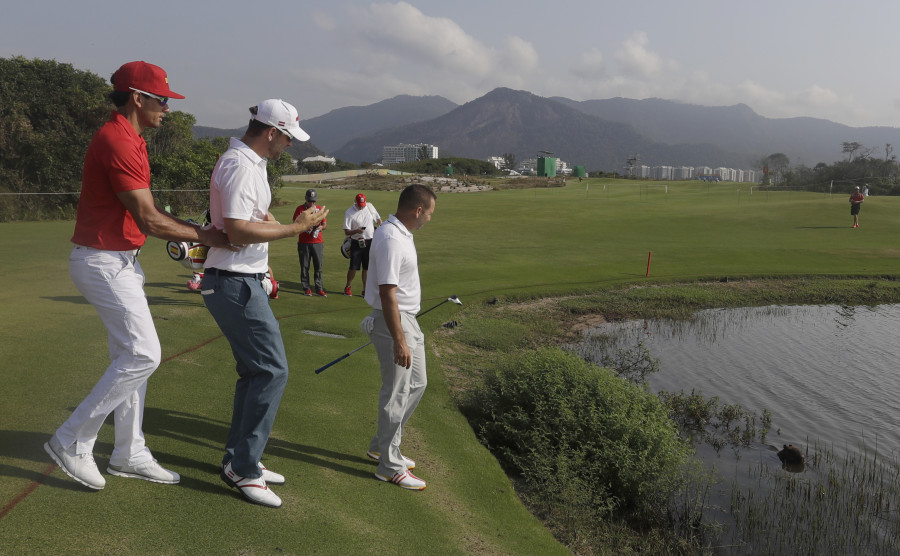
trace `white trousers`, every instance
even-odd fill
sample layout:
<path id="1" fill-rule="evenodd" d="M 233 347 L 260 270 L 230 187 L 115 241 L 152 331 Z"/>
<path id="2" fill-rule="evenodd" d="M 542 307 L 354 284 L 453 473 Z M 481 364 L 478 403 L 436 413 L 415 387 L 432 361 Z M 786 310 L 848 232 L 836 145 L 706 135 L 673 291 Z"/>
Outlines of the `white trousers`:
<path id="1" fill-rule="evenodd" d="M 411 369 L 394 364 L 393 340 L 386 324 L 382 311 L 373 309 L 371 315 L 374 319 L 372 331 L 369 335 L 375 348 L 379 360 L 382 382 L 379 397 L 377 432 L 371 440 L 369 450 L 381 453 L 378 469 L 380 475 L 390 478 L 396 473 L 406 469 L 400 449 L 404 427 L 418 405 L 424 393 L 427 383 L 424 336 L 413 314 L 401 312 L 401 324 L 412 358 Z"/>
<path id="2" fill-rule="evenodd" d="M 115 444 L 109 463 L 113 465 L 137 465 L 153 459 L 150 451 L 146 448 L 142 425 L 147 380 L 161 362 L 161 348 L 143 288 L 144 275 L 133 251 L 106 251 L 75 245 L 69 259 L 70 275 L 79 291 L 96 309 L 108 332 L 110 365 L 90 393 L 55 434 L 64 449 L 75 443 L 77 454 L 91 453 L 101 426 L 110 413 L 114 413 Z"/>

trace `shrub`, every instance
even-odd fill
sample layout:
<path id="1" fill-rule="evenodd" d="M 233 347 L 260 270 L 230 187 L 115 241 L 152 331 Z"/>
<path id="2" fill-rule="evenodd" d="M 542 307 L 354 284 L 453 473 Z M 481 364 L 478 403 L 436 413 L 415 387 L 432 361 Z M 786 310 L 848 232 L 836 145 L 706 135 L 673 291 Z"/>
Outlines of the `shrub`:
<path id="1" fill-rule="evenodd" d="M 577 500 L 579 506 L 589 505 L 597 517 L 616 511 L 631 517 L 652 521 L 662 518 L 669 500 L 677 488 L 689 451 L 688 445 L 681 439 L 663 404 L 643 388 L 616 377 L 611 371 L 597 367 L 557 348 L 543 348 L 539 350 L 497 355 L 497 367 L 486 374 L 483 385 L 473 392 L 465 408 L 482 442 L 494 453 L 510 474 L 521 477 L 538 498 L 549 502 L 558 498 L 560 477 L 586 491 Z"/>

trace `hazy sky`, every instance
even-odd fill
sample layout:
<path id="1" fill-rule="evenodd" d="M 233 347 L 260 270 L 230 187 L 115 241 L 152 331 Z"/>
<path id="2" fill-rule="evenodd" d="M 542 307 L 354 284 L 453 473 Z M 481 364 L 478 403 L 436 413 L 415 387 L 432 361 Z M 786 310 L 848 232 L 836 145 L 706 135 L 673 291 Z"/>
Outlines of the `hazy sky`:
<path id="1" fill-rule="evenodd" d="M 54 59 L 107 78 L 124 62 L 141 59 L 164 67 L 174 90 L 188 97 L 171 107 L 195 114 L 199 125 L 229 128 L 245 125 L 248 106 L 266 98 L 282 98 L 298 106 L 302 120 L 345 106 L 367 105 L 399 94 L 440 95 L 462 105 L 500 86 L 580 100 L 616 97 L 641 98 L 655 97 L 713 106 L 744 103 L 765 117 L 812 116 L 855 126 L 900 126 L 900 31 L 900 3 L 877 1 L 790 0 L 743 2 L 728 0 L 667 0 L 523 2 L 519 0 L 372 2 L 348 0 L 300 0 L 265 2 L 166 0 L 127 2 L 36 0 L 7 2 L 0 11 L 0 56 Z"/>

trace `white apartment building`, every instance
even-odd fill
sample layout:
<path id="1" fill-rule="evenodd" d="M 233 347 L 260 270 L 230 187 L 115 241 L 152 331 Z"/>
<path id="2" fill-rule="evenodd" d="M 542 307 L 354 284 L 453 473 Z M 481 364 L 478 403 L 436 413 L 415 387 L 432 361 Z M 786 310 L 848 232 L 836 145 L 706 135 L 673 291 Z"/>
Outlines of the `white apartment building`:
<path id="1" fill-rule="evenodd" d="M 433 145 L 421 143 L 419 144 L 402 144 L 395 146 L 383 146 L 382 163 L 386 165 L 407 162 L 412 162 L 424 159 L 438 159 L 438 147 Z"/>
<path id="2" fill-rule="evenodd" d="M 674 180 L 673 174 L 674 168 L 671 166 L 656 166 L 651 168 L 650 176 L 652 179 L 665 180 Z"/>
<path id="3" fill-rule="evenodd" d="M 680 167 L 673 168 L 673 180 L 689 180 L 693 178 L 694 174 L 694 167 L 689 167 L 684 166 Z"/>
<path id="4" fill-rule="evenodd" d="M 634 177 L 662 180 L 685 180 L 698 179 L 716 181 L 724 181 L 750 183 L 757 183 L 759 175 L 758 171 L 737 169 L 723 167 L 713 168 L 706 166 L 689 167 L 655 166 L 651 168 L 646 166 L 636 166 L 633 170 Z"/>
<path id="5" fill-rule="evenodd" d="M 487 158 L 487 162 L 491 163 L 493 165 L 500 170 L 504 169 L 506 165 L 506 160 L 502 157 L 493 156 Z"/>

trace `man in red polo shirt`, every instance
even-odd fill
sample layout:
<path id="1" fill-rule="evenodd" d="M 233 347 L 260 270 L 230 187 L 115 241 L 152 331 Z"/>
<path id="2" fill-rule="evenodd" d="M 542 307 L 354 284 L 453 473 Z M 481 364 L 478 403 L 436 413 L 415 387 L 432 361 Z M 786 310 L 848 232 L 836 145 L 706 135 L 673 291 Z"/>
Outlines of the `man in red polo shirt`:
<path id="1" fill-rule="evenodd" d="M 328 297 L 324 290 L 322 269 L 323 263 L 323 233 L 327 226 L 327 221 L 323 220 L 318 226 L 299 234 L 298 243 L 298 252 L 301 269 L 301 286 L 304 290 L 304 294 L 308 296 L 313 295 L 311 287 L 309 272 L 311 261 L 314 267 L 314 283 L 317 295 L 321 297 Z M 323 209 L 317 203 L 317 193 L 315 189 L 308 189 L 305 195 L 305 203 L 298 206 L 294 214 L 294 220 L 303 212 L 309 209 L 316 211 Z"/>
<path id="2" fill-rule="evenodd" d="M 110 474 L 168 484 L 180 482 L 179 474 L 160 467 L 145 444 L 142 422 L 147 380 L 161 362 L 161 348 L 143 289 L 144 274 L 136 257 L 148 234 L 165 240 L 197 242 L 224 248 L 230 245 L 225 233 L 177 219 L 156 207 L 150 189 L 150 173 L 147 149 L 142 134 L 146 128 L 159 128 L 168 111 L 168 98 L 185 98 L 170 90 L 166 73 L 160 67 L 141 61 L 124 64 L 111 76 L 114 89 L 109 98 L 117 108 L 92 139 L 85 157 L 82 188 L 69 261 L 70 274 L 78 290 L 96 309 L 107 329 L 111 363 L 94 388 L 43 447 L 66 474 L 89 488 L 101 490 L 106 483 L 93 458 L 93 447 L 102 424 L 110 413 L 114 413 L 115 441 L 107 470 Z"/>

